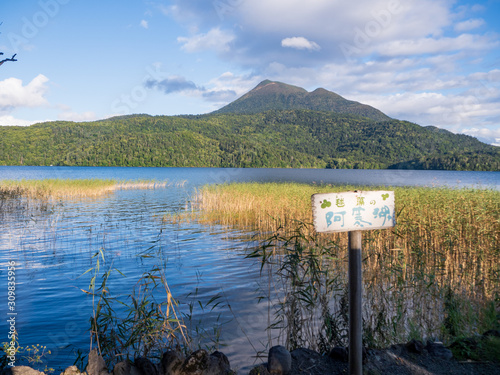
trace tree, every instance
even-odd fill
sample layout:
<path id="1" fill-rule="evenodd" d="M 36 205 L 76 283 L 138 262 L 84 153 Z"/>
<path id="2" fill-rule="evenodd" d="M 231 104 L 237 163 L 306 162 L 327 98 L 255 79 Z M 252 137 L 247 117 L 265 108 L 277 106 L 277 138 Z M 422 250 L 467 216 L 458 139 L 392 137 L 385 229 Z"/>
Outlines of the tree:
<path id="1" fill-rule="evenodd" d="M 6 58 L 2 60 L 0 60 L 0 66 L 4 64 L 5 62 L 10 61 L 17 61 L 17 59 L 15 59 L 15 58 L 17 54 L 15 54 L 10 58 Z M 0 56 L 4 55 L 4 53 L 2 52 L 0 52 Z M 1 23 L 0 23 L 1 26 L 3 24 Z"/>
<path id="2" fill-rule="evenodd" d="M 17 61 L 17 59 L 15 59 L 16 54 L 15 54 L 10 58 L 6 58 L 2 60 L 0 60 L 0 67 L 4 63 L 8 61 Z M 0 51 L 0 56 L 5 54 L 1 52 Z"/>

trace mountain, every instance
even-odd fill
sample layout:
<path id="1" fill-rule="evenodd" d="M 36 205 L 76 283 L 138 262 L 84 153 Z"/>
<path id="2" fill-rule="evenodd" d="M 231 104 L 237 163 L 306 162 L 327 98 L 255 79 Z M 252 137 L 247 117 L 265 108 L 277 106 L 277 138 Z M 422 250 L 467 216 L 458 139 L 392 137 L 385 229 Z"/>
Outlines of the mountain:
<path id="1" fill-rule="evenodd" d="M 37 124 L 28 127 L 10 126 L 0 126 L 0 165 L 134 166 L 179 167 L 225 167 L 362 168 L 371 169 L 392 168 L 415 169 L 478 170 L 500 171 L 500 148 L 484 144 L 472 137 L 445 132 L 437 132 L 431 127 L 427 128 L 406 121 L 392 120 L 377 122 L 366 117 L 322 111 L 296 110 L 274 110 L 253 114 L 220 114 L 177 116 L 156 116 L 138 115 L 114 117 L 106 120 L 79 123 L 60 121 Z"/>
<path id="2" fill-rule="evenodd" d="M 348 100 L 337 94 L 322 88 L 319 88 L 311 92 L 299 87 L 275 81 L 266 80 L 259 83 L 256 87 L 233 102 L 212 113 L 213 114 L 231 113 L 236 114 L 250 114 L 262 112 L 269 110 L 275 110 L 304 109 L 316 111 L 324 111 L 342 114 L 350 114 L 369 118 L 376 121 L 386 121 L 391 119 L 378 110 L 370 106 L 354 101 Z"/>
<path id="3" fill-rule="evenodd" d="M 132 166 L 181 167 L 255 167 L 306 168 L 427 169 L 500 171 L 500 148 L 485 144 L 470 136 L 456 134 L 431 126 L 423 127 L 413 123 L 392 119 L 373 107 L 347 100 L 336 94 L 321 88 L 309 92 L 297 86 L 266 80 L 237 100 L 211 114 L 180 116 L 152 116 L 145 114 L 119 116 L 99 121 L 78 123 L 59 121 L 36 124 L 28 127 L 0 126 L 0 165 Z"/>

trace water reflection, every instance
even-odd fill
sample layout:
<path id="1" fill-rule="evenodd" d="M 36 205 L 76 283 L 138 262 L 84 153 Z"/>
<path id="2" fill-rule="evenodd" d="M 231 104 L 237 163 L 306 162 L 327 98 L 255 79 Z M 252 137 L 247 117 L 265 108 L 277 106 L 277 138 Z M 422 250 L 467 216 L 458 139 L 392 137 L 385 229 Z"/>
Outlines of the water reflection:
<path id="1" fill-rule="evenodd" d="M 87 350 L 89 343 L 89 318 L 92 312 L 90 301 L 80 289 L 88 290 L 90 274 L 81 275 L 95 264 L 94 253 L 103 248 L 107 264 L 121 271 L 126 277 L 115 274 L 108 284 L 110 290 L 117 295 L 131 293 L 141 275 L 157 265 L 163 266 L 172 292 L 180 300 L 197 289 L 196 298 L 205 302 L 218 293 L 223 293 L 226 305 L 231 304 L 232 312 L 226 310 L 220 319 L 228 323 L 229 331 L 220 337 L 223 342 L 232 341 L 238 334 L 238 324 L 234 320 L 233 311 L 248 326 L 248 320 L 255 319 L 255 284 L 258 278 L 258 269 L 253 261 L 243 259 L 241 255 L 249 244 L 232 237 L 246 234 L 235 232 L 229 235 L 226 227 L 203 227 L 197 223 L 171 224 L 160 219 L 165 212 L 178 212 L 184 208 L 183 202 L 175 198 L 186 195 L 184 190 L 168 189 L 147 191 L 119 191 L 105 199 L 72 201 L 51 205 L 49 210 L 39 210 L 28 208 L 3 211 L 4 219 L 0 228 L 0 261 L 16 260 L 18 267 L 17 280 L 18 290 L 17 303 L 20 346 L 45 344 L 54 354 L 49 357 L 51 367 L 73 364 L 75 349 Z M 248 359 L 255 353 L 241 348 L 233 349 Z M 215 318 L 209 314 L 203 318 L 209 321 Z M 262 325 L 253 335 L 264 331 Z M 251 309 L 251 319 L 246 316 Z M 140 257 L 146 253 L 152 257 Z"/>

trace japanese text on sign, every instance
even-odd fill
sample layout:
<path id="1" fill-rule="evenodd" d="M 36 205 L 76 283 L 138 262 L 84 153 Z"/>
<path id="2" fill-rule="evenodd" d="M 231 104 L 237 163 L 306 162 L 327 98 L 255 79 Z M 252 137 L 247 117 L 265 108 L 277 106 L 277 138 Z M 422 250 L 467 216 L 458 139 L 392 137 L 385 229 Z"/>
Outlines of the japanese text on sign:
<path id="1" fill-rule="evenodd" d="M 316 194 L 312 195 L 313 219 L 316 232 L 334 232 L 364 230 L 383 229 L 395 226 L 395 216 L 394 191 L 355 191 L 351 192 Z"/>

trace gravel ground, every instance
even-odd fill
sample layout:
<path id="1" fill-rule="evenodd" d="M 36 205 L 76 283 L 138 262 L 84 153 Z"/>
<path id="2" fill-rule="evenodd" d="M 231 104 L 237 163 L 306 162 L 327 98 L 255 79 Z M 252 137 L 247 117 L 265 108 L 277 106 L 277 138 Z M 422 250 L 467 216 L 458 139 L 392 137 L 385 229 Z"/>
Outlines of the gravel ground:
<path id="1" fill-rule="evenodd" d="M 363 366 L 363 373 L 367 375 L 462 375 L 500 375 L 500 363 L 459 361 L 452 358 L 448 359 L 431 354 L 425 349 L 420 353 L 412 353 L 403 345 L 398 345 L 385 350 L 369 350 L 366 354 Z M 342 359 L 329 356 L 322 356 L 318 353 L 307 349 L 298 349 L 292 353 L 292 375 L 300 374 L 307 375 L 341 375 L 349 373 L 347 358 Z"/>

